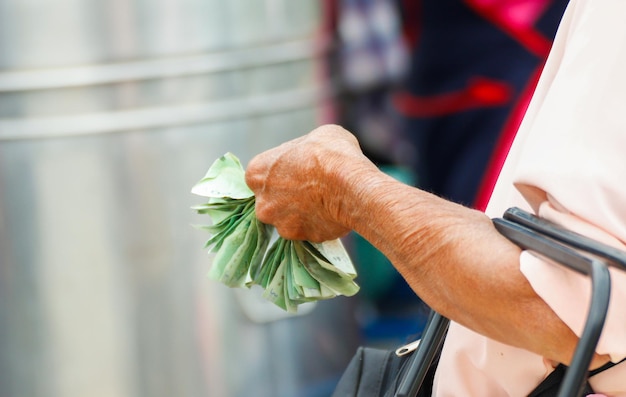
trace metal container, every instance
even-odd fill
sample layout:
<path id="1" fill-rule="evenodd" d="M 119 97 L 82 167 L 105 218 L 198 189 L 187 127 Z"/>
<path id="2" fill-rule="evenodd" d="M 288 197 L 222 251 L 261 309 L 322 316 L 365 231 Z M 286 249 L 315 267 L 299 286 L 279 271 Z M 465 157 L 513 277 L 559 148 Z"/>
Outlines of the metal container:
<path id="1" fill-rule="evenodd" d="M 312 306 L 296 317 L 287 317 L 254 299 L 254 291 L 234 291 L 206 279 L 211 257 L 202 248 L 207 237 L 190 225 L 205 222 L 189 209 L 201 200 L 188 192 L 215 159 L 229 150 L 246 163 L 254 154 L 306 132 L 327 118 L 329 83 L 320 68 L 327 46 L 320 35 L 321 13 L 317 0 L 91 0 L 0 0 L 0 396 L 90 397 L 255 396 L 325 396 L 352 353 L 355 341 L 350 299 L 337 299 Z"/>

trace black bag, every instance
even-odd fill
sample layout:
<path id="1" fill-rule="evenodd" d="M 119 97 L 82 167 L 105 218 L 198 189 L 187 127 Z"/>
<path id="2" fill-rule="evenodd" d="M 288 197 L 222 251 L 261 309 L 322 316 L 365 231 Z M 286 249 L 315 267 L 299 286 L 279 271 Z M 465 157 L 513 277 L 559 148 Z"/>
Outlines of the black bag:
<path id="1" fill-rule="evenodd" d="M 626 270 L 626 253 L 567 230 L 517 208 L 510 208 L 501 218 L 493 219 L 494 225 L 498 231 L 523 249 L 533 250 L 560 264 L 591 277 L 592 293 L 588 317 L 570 366 L 559 365 L 528 397 L 577 397 L 593 393 L 587 378 L 615 365 L 610 363 L 592 372 L 587 370 L 591 361 L 605 321 L 610 293 L 610 282 L 609 265 Z M 438 313 L 432 312 L 418 347 L 407 354 L 398 355 L 402 348 L 395 351 L 360 347 L 343 374 L 332 397 L 431 397 L 433 379 L 443 341 L 450 321 Z"/>
<path id="2" fill-rule="evenodd" d="M 397 391 L 399 383 L 407 369 L 408 356 L 397 356 L 394 351 L 360 346 L 353 357 L 335 391 L 333 397 L 345 396 L 364 397 L 380 396 L 393 397 Z M 418 393 L 417 397 L 429 397 L 432 393 L 432 383 L 436 366 L 431 366 L 421 388 Z"/>
<path id="3" fill-rule="evenodd" d="M 362 346 L 358 348 L 341 378 L 334 392 L 332 397 L 392 397 L 401 396 L 430 397 L 432 393 L 432 388 L 434 376 L 439 357 L 440 349 L 449 321 L 435 312 L 432 311 L 419 344 L 425 346 L 429 349 L 417 349 L 416 342 L 402 346 L 395 350 L 387 350 Z"/>

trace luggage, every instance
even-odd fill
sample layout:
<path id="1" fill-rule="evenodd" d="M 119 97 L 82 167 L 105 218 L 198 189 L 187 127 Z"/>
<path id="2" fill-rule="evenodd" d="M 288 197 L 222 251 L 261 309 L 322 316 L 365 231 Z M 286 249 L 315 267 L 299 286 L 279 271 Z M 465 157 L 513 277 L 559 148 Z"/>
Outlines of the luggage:
<path id="1" fill-rule="evenodd" d="M 577 397 L 593 392 L 587 381 L 590 374 L 588 369 L 605 322 L 610 296 L 610 279 L 609 266 L 626 270 L 626 252 L 619 250 L 565 229 L 555 224 L 535 216 L 518 208 L 510 208 L 499 218 L 493 219 L 494 225 L 499 232 L 521 248 L 534 251 L 560 264 L 590 277 L 592 289 L 589 313 L 570 366 L 560 366 L 531 393 L 532 397 L 554 396 L 563 397 Z M 416 397 L 429 396 L 432 389 L 432 379 L 449 323 L 448 319 L 433 311 L 418 344 L 407 345 L 394 352 L 361 347 L 342 376 L 332 397 Z M 609 363 L 591 374 L 607 369 L 616 364 Z"/>

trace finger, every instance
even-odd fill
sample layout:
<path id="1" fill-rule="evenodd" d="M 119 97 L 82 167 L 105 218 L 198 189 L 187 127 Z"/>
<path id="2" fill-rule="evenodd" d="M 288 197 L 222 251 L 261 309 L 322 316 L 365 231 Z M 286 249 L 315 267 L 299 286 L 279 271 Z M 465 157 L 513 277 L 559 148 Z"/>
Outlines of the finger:
<path id="1" fill-rule="evenodd" d="M 343 237 L 351 231 L 342 226 L 334 224 L 326 224 L 320 223 L 316 224 L 306 223 L 307 224 L 292 222 L 279 222 L 275 227 L 279 235 L 284 238 L 290 240 L 303 240 L 320 243 L 337 239 Z"/>

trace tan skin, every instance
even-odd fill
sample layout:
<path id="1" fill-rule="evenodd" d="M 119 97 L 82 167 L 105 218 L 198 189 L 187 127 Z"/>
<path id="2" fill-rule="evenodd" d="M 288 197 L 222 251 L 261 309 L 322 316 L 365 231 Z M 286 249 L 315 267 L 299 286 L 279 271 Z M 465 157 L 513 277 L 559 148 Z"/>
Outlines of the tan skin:
<path id="1" fill-rule="evenodd" d="M 256 196 L 256 211 L 259 219 L 276 227 L 279 234 L 288 239 L 322 241 L 338 238 L 353 230 L 365 238 L 387 256 L 417 294 L 434 309 L 451 319 L 477 332 L 504 343 L 532 351 L 556 362 L 569 363 L 578 339 L 533 290 L 519 269 L 520 249 L 498 233 L 484 213 L 461 206 L 395 180 L 383 173 L 363 154 L 355 137 L 338 125 L 325 125 L 306 135 L 256 156 L 249 164 L 246 171 L 246 181 Z M 592 364 L 592 369 L 608 362 L 608 356 L 595 355 Z"/>

